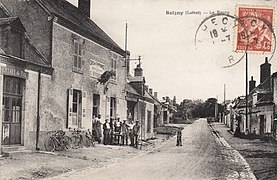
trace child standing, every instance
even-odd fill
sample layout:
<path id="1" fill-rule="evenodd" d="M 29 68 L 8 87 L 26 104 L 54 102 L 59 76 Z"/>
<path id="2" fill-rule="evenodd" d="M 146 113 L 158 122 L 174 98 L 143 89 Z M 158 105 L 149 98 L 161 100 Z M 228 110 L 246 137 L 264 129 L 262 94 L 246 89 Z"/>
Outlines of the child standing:
<path id="1" fill-rule="evenodd" d="M 182 133 L 181 129 L 178 129 L 177 132 L 177 142 L 176 146 L 182 146 Z"/>

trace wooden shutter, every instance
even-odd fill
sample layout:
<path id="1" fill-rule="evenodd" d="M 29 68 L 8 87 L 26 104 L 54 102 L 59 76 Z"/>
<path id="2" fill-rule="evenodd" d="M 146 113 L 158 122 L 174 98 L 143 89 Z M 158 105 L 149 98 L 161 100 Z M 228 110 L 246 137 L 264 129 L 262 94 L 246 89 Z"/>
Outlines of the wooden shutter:
<path id="1" fill-rule="evenodd" d="M 68 111 L 67 118 L 67 125 L 68 129 L 70 126 L 72 129 L 72 119 L 73 103 L 73 88 L 69 88 L 71 89 L 68 89 L 68 96 L 67 100 L 68 98 L 68 104 L 67 102 L 68 106 L 68 110 L 67 113 Z"/>
<path id="2" fill-rule="evenodd" d="M 86 111 L 87 101 L 87 92 L 86 91 L 82 91 L 82 124 L 87 124 L 83 122 L 86 122 L 87 116 L 87 111 L 86 113 L 87 109 Z"/>

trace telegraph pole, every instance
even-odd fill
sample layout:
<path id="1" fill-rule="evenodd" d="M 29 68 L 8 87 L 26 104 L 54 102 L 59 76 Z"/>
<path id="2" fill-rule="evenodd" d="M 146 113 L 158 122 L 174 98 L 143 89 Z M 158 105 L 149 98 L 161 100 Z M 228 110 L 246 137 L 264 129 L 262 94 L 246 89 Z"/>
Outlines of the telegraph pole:
<path id="1" fill-rule="evenodd" d="M 215 120 L 219 119 L 218 118 L 217 116 L 218 112 L 218 96 L 216 96 L 215 109 Z"/>
<path id="2" fill-rule="evenodd" d="M 247 128 L 248 126 L 248 57 L 247 50 L 245 55 L 246 59 L 245 62 L 246 60 L 245 68 L 246 68 L 245 72 L 246 70 L 246 80 L 245 84 L 246 82 L 245 91 L 245 103 L 246 101 L 245 108 L 246 116 L 245 121 L 246 119 L 245 127 L 243 128 Z"/>

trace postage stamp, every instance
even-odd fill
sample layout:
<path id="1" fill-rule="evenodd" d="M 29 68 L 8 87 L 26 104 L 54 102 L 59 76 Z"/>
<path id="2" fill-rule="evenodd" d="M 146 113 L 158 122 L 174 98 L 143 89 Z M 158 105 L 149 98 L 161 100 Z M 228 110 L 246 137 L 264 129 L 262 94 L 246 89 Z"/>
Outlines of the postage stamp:
<path id="1" fill-rule="evenodd" d="M 239 22 L 237 26 L 236 38 L 235 45 L 235 51 L 244 51 L 260 53 L 272 53 L 274 44 L 273 41 L 274 40 L 273 36 L 273 32 L 272 25 L 274 22 L 274 8 L 265 7 L 267 8 L 259 7 L 253 7 L 237 6 L 237 17 Z"/>
<path id="2" fill-rule="evenodd" d="M 231 67 L 235 65 L 241 61 L 244 57 L 246 52 L 249 52 L 261 54 L 269 54 L 269 59 L 270 61 L 275 53 L 276 47 L 276 36 L 273 29 L 274 25 L 274 15 L 275 11 L 274 8 L 269 7 L 243 6 L 236 6 L 236 14 L 238 15 L 233 15 L 222 13 L 213 14 L 207 17 L 201 22 L 196 31 L 194 41 L 195 47 L 201 49 L 201 45 L 205 43 L 213 46 L 216 48 L 221 48 L 230 49 L 223 57 L 221 52 L 221 56 L 224 60 L 222 66 L 223 68 Z"/>

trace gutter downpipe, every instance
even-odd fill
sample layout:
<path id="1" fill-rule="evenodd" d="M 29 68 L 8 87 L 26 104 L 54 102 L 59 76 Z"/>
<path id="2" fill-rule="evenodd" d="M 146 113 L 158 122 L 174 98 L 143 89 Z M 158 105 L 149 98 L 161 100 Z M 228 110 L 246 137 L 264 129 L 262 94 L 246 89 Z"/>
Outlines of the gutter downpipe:
<path id="1" fill-rule="evenodd" d="M 41 92 L 40 94 L 41 86 L 41 68 L 39 69 L 38 78 L 38 89 L 37 104 L 37 122 L 36 137 L 36 150 L 40 150 L 40 148 L 38 146 L 39 139 L 40 125 L 40 96 Z"/>

